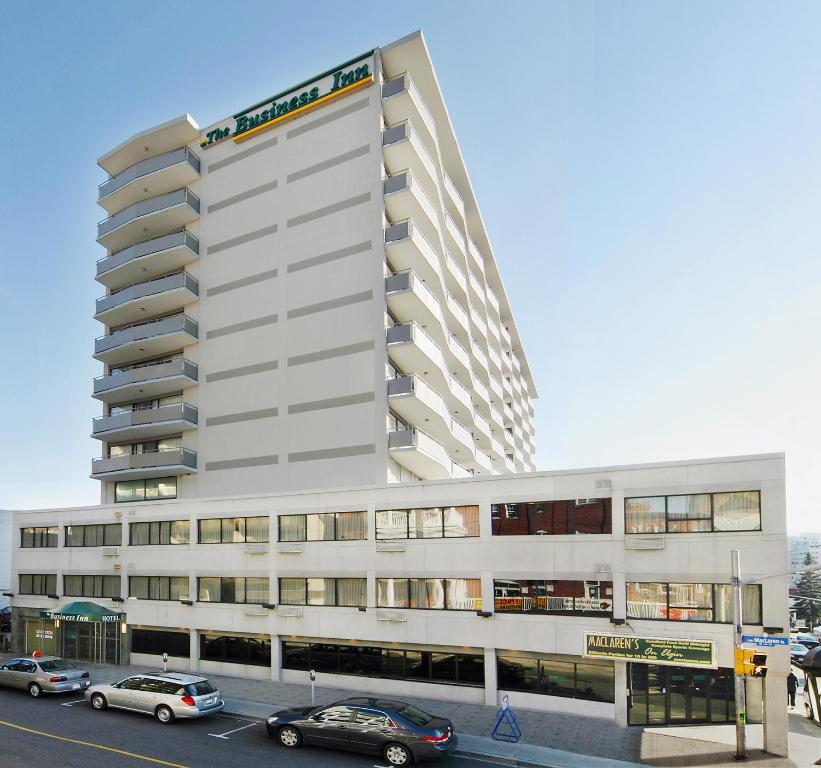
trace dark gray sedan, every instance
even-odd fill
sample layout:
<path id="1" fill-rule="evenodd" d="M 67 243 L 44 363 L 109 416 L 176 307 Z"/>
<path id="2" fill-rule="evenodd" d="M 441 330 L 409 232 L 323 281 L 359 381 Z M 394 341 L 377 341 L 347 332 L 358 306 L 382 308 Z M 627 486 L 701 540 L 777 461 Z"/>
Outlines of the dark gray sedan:
<path id="1" fill-rule="evenodd" d="M 83 691 L 91 684 L 90 672 L 58 657 L 43 656 L 38 658 L 30 657 L 13 658 L 4 663 L 0 668 L 0 686 L 27 690 L 32 697 L 38 698 L 44 693 L 78 692 Z"/>

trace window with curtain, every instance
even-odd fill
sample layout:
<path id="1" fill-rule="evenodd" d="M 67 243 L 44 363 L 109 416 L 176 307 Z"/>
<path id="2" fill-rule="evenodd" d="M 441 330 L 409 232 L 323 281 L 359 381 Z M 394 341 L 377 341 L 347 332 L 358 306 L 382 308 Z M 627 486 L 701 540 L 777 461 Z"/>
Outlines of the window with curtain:
<path id="1" fill-rule="evenodd" d="M 388 608 L 403 608 L 437 610 L 482 610 L 481 587 L 481 579 L 443 578 L 377 578 L 377 606 Z"/>
<path id="2" fill-rule="evenodd" d="M 108 598 L 121 596 L 121 576 L 93 575 L 63 575 L 64 596 Z"/>
<path id="3" fill-rule="evenodd" d="M 285 577 L 279 579 L 279 603 L 285 605 L 299 605 L 349 607 L 367 606 L 367 580 L 363 578 Z"/>
<path id="4" fill-rule="evenodd" d="M 268 516 L 257 516 L 255 517 L 239 517 L 215 519 L 203 519 L 198 521 L 198 541 L 202 544 L 223 543 L 268 542 Z"/>
<path id="5" fill-rule="evenodd" d="M 459 538 L 479 536 L 479 509 L 477 505 L 397 510 L 377 510 L 376 515 L 376 536 L 377 540 L 402 539 Z"/>
<path id="6" fill-rule="evenodd" d="M 154 478 L 141 480 L 115 482 L 115 502 L 136 502 L 149 500 L 177 498 L 177 477 Z"/>
<path id="7" fill-rule="evenodd" d="M 189 599 L 189 581 L 187 576 L 132 576 L 129 579 L 129 596 L 139 599 L 162 600 L 184 600 Z"/>
<path id="8" fill-rule="evenodd" d="M 630 534 L 688 533 L 734 531 L 761 531 L 760 491 L 732 492 L 629 498 L 625 499 L 625 531 Z"/>
<path id="9" fill-rule="evenodd" d="M 338 513 L 319 513 L 284 515 L 278 515 L 279 541 L 333 541 L 362 540 L 366 539 L 367 524 L 365 511 Z"/>
<path id="10" fill-rule="evenodd" d="M 115 524 L 107 524 L 75 525 L 65 527 L 65 545 L 70 547 L 74 546 L 83 547 L 112 546 L 120 546 L 122 542 L 122 526 L 119 522 Z"/>
<path id="11" fill-rule="evenodd" d="M 20 529 L 21 537 L 21 548 L 54 548 L 58 546 L 58 526 L 51 526 L 49 527 L 29 527 Z"/>
<path id="12" fill-rule="evenodd" d="M 260 577 L 199 577 L 198 582 L 198 601 L 203 602 L 234 603 L 269 603 L 269 587 L 268 578 Z"/>
<path id="13" fill-rule="evenodd" d="M 159 521 L 131 523 L 129 528 L 130 534 L 129 542 L 131 546 L 154 545 L 164 545 L 189 544 L 190 528 L 188 520 L 175 520 L 173 521 Z"/>
<path id="14" fill-rule="evenodd" d="M 20 594 L 33 595 L 43 595 L 56 594 L 57 589 L 56 584 L 56 574 L 19 574 L 19 590 Z"/>
<path id="15" fill-rule="evenodd" d="M 732 588 L 730 584 L 628 582 L 626 586 L 627 592 L 627 618 L 720 623 L 733 623 Z M 742 592 L 743 623 L 747 625 L 761 624 L 761 585 L 744 585 Z"/>

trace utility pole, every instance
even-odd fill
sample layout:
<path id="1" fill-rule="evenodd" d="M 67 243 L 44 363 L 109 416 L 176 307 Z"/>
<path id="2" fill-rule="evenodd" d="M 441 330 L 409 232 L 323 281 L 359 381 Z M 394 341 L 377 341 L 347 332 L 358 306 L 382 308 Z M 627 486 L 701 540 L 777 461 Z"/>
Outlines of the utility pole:
<path id="1" fill-rule="evenodd" d="M 743 622 L 742 609 L 742 588 L 740 558 L 740 552 L 732 549 L 731 556 L 734 618 L 734 674 L 736 721 L 736 753 L 733 758 L 738 761 L 748 760 L 746 745 L 746 695 L 744 675 L 739 673 L 737 660 L 742 649 L 742 626 Z"/>

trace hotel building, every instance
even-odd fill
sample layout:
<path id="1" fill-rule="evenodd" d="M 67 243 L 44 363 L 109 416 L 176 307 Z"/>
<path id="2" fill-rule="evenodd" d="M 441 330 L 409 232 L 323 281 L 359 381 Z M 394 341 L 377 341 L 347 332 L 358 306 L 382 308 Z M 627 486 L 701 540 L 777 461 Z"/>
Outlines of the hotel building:
<path id="1" fill-rule="evenodd" d="M 732 722 L 735 717 L 730 552 L 739 549 L 746 576 L 763 576 L 787 565 L 783 455 L 766 455 L 554 472 L 533 472 L 533 404 L 535 387 L 423 38 L 418 33 L 358 57 L 200 131 L 188 115 L 140 133 L 100 158 L 111 178 L 101 185 L 99 201 L 110 214 L 97 233 L 108 254 L 98 263 L 97 278 L 107 289 L 96 310 L 107 331 L 94 344 L 105 371 L 93 388 L 105 411 L 92 427 L 103 448 L 91 471 L 103 486 L 100 506 L 15 513 L 13 537 L 14 641 L 18 653 L 41 649 L 74 658 L 154 665 L 166 651 L 174 668 L 304 683 L 313 668 L 324 686 L 492 704 L 507 692 L 513 706 L 600 715 L 626 725 Z M 770 650 L 767 680 L 748 680 L 748 717 L 764 721 L 768 750 L 786 754 L 786 650 Z M 786 576 L 744 587 L 745 632 L 775 632 L 787 627 Z"/>

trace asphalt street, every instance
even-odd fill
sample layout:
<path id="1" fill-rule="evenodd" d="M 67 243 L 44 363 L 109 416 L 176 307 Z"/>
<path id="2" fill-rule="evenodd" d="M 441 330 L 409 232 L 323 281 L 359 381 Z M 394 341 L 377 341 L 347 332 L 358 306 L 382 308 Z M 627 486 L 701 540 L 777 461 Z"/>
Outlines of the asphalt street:
<path id="1" fill-rule="evenodd" d="M 149 716 L 114 710 L 97 712 L 74 694 L 45 696 L 37 701 L 24 692 L 0 688 L 0 767 L 5 768 L 42 768 L 47 765 L 65 768 L 149 768 L 163 766 L 170 768 L 244 768 L 267 765 L 298 768 L 369 768 L 386 765 L 383 759 L 310 747 L 289 751 L 277 745 L 267 736 L 262 721 L 221 714 L 194 721 L 179 721 L 169 725 L 161 725 Z M 452 756 L 428 765 L 444 768 L 486 768 L 497 763 L 457 756 Z"/>

